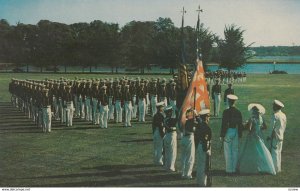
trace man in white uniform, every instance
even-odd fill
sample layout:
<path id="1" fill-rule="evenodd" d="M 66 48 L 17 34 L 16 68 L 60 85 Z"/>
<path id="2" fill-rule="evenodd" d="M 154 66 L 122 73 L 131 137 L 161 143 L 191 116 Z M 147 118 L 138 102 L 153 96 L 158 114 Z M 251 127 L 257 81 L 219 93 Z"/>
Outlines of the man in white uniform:
<path id="1" fill-rule="evenodd" d="M 125 91 L 123 97 L 124 102 L 125 116 L 125 127 L 131 127 L 131 122 L 132 106 L 132 96 L 129 90 L 129 85 L 125 85 Z"/>
<path id="2" fill-rule="evenodd" d="M 155 79 L 152 84 L 151 91 L 151 104 L 152 118 L 157 112 L 157 110 L 156 105 L 158 101 L 157 98 L 158 98 L 157 91 L 158 93 L 157 82 Z"/>
<path id="3" fill-rule="evenodd" d="M 173 107 L 170 105 L 165 108 L 166 119 L 165 117 L 164 124 L 165 130 L 166 132 L 164 140 L 165 160 L 165 169 L 174 172 L 175 170 L 175 165 L 177 153 L 177 135 L 176 128 L 177 120 L 176 118 L 172 116 L 173 111 L 172 113 Z"/>
<path id="4" fill-rule="evenodd" d="M 109 110 L 108 105 L 109 98 L 106 92 L 107 86 L 103 86 L 101 87 L 102 91 L 100 95 L 100 127 L 103 128 L 107 128 L 108 114 Z"/>
<path id="5" fill-rule="evenodd" d="M 67 127 L 72 126 L 73 122 L 74 104 L 73 106 L 72 95 L 73 95 L 71 91 L 72 86 L 66 86 L 66 90 L 65 94 L 64 99 L 66 103 L 66 125 Z"/>
<path id="6" fill-rule="evenodd" d="M 192 172 L 195 160 L 195 151 L 194 132 L 195 132 L 197 123 L 195 121 L 196 112 L 192 109 L 188 109 L 186 112 L 186 121 L 185 126 L 183 130 L 183 136 L 181 140 L 182 150 L 182 155 L 181 159 L 182 165 L 182 178 L 187 179 L 192 179 Z"/>
<path id="7" fill-rule="evenodd" d="M 42 110 L 42 118 L 43 118 L 42 122 L 42 126 L 43 132 L 51 132 L 51 108 L 50 99 L 48 93 L 49 90 L 47 89 L 43 89 L 42 92 L 43 92 L 41 100 Z"/>
<path id="8" fill-rule="evenodd" d="M 199 114 L 202 122 L 198 125 L 195 134 L 195 140 L 197 160 L 197 184 L 200 186 L 210 186 L 211 182 L 211 178 L 206 175 L 208 175 L 209 167 L 209 161 L 211 153 L 211 143 L 210 143 L 212 135 L 209 125 L 210 110 L 208 109 L 204 109 L 199 112 Z"/>
<path id="9" fill-rule="evenodd" d="M 140 87 L 138 91 L 138 98 L 139 114 L 139 119 L 138 117 L 139 122 L 145 122 L 145 118 L 146 104 L 146 91 L 144 85 L 144 83 L 140 83 Z"/>
<path id="10" fill-rule="evenodd" d="M 281 110 L 284 106 L 283 103 L 278 100 L 274 100 L 273 105 L 273 109 L 274 113 L 271 117 L 270 130 L 272 131 L 269 133 L 270 137 L 268 137 L 268 141 L 270 141 L 271 148 L 270 150 L 274 164 L 276 172 L 276 173 L 281 172 L 281 155 L 283 143 L 285 128 L 286 130 L 286 125 L 287 121 L 286 116 Z"/>
<path id="11" fill-rule="evenodd" d="M 116 123 L 121 123 L 122 121 L 122 107 L 121 102 L 122 98 L 121 85 L 119 85 L 118 84 L 117 89 L 115 92 L 114 99 L 115 103 L 116 117 Z"/>
<path id="12" fill-rule="evenodd" d="M 243 126 L 242 121 L 242 117 L 241 113 L 235 106 L 235 102 L 238 98 L 237 96 L 230 94 L 226 97 L 228 98 L 229 108 L 225 110 L 224 110 L 222 118 L 222 124 L 220 136 L 220 140 L 223 142 L 224 146 L 224 151 L 226 167 L 226 173 L 231 174 L 236 173 L 238 157 L 238 141 L 240 137 L 241 139 Z"/>
<path id="13" fill-rule="evenodd" d="M 92 121 L 92 111 L 91 100 L 92 88 L 92 84 L 88 79 L 85 91 L 86 95 L 85 105 L 86 109 L 86 113 L 85 117 L 86 121 Z"/>
<path id="14" fill-rule="evenodd" d="M 216 83 L 217 84 L 213 85 L 212 90 L 212 98 L 214 101 L 214 116 L 217 116 L 218 118 L 220 110 L 221 98 L 221 85 L 219 83 L 219 78 L 218 80 L 217 78 Z"/>
<path id="15" fill-rule="evenodd" d="M 164 108 L 164 104 L 163 102 L 159 102 L 156 106 L 157 106 L 157 113 L 154 115 L 152 125 L 153 140 L 154 146 L 154 164 L 159 166 L 163 165 L 163 156 L 162 154 L 163 150 L 163 146 L 164 132 L 165 134 L 164 127 L 164 117 L 163 112 Z"/>
<path id="16" fill-rule="evenodd" d="M 170 95 L 169 100 L 170 104 L 172 107 L 172 118 L 176 118 L 176 112 L 177 108 L 176 104 L 177 94 L 176 83 L 174 82 L 172 82 L 171 85 Z"/>

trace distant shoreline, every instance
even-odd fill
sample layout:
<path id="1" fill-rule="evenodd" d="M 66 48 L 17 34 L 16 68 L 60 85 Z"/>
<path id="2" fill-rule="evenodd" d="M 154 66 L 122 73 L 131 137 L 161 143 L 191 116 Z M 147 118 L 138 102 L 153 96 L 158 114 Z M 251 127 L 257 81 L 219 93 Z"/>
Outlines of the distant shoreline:
<path id="1" fill-rule="evenodd" d="M 274 62 L 274 60 L 270 61 L 272 60 L 250 60 L 245 62 L 247 63 L 245 64 L 273 64 Z M 300 64 L 300 60 L 295 61 L 281 60 L 280 61 L 276 61 L 276 64 Z M 208 66 L 217 66 L 220 64 L 218 63 L 207 63 Z"/>
<path id="2" fill-rule="evenodd" d="M 277 59 L 276 64 L 300 64 L 300 60 L 278 60 Z M 273 64 L 274 62 L 274 60 L 250 60 L 246 62 L 247 64 L 256 63 L 256 64 L 259 63 L 268 63 Z"/>

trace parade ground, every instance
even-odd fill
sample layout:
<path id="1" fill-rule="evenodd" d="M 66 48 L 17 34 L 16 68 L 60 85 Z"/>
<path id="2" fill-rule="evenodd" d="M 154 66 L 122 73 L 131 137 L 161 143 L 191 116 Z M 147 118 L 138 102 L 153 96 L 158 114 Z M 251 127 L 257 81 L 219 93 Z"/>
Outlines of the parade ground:
<path id="1" fill-rule="evenodd" d="M 23 79 L 43 79 L 47 78 L 56 79 L 62 77 L 73 79 L 77 76 L 79 78 L 92 78 L 119 77 L 124 75 L 114 76 L 95 74 L 27 74 L 1 73 L 0 78 L 0 187 L 187 187 L 197 186 L 195 178 L 191 180 L 181 179 L 181 166 L 180 162 L 181 156 L 180 140 L 178 140 L 178 149 L 176 167 L 177 172 L 167 172 L 161 167 L 153 165 L 153 153 L 152 130 L 151 126 L 152 118 L 148 115 L 144 123 L 133 120 L 131 128 L 124 128 L 123 124 L 110 122 L 107 129 L 100 129 L 100 127 L 75 118 L 72 127 L 61 126 L 58 121 L 52 121 L 52 133 L 44 133 L 30 120 L 22 113 L 11 106 L 8 85 L 12 78 Z M 213 130 L 212 145 L 212 167 L 211 172 L 213 179 L 213 187 L 300 187 L 300 151 L 299 147 L 300 123 L 299 111 L 300 83 L 300 75 L 295 74 L 281 75 L 259 74 L 249 74 L 245 83 L 239 84 L 234 84 L 235 93 L 239 98 L 236 105 L 242 112 L 244 121 L 248 120 L 249 114 L 247 107 L 249 103 L 261 103 L 266 109 L 265 117 L 268 126 L 272 112 L 272 103 L 274 99 L 278 99 L 284 103 L 285 107 L 283 111 L 287 117 L 287 126 L 283 143 L 282 160 L 282 172 L 274 176 L 261 174 L 251 175 L 243 174 L 228 176 L 224 173 L 225 161 L 219 138 L 221 125 L 221 118 L 211 117 L 210 126 Z M 240 144 L 241 146 L 248 133 L 244 130 Z M 224 92 L 226 85 L 222 85 L 222 95 Z M 169 78 L 172 76 L 153 76 Z M 148 75 L 139 77 L 152 78 Z M 225 106 L 222 102 L 221 111 Z M 136 78 L 137 74 L 129 77 Z"/>

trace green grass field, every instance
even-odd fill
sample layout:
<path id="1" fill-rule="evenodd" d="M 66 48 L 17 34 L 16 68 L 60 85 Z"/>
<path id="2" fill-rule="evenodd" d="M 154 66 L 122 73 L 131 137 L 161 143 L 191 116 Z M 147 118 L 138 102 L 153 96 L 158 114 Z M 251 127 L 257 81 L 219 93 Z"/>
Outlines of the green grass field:
<path id="1" fill-rule="evenodd" d="M 170 173 L 163 170 L 163 168 L 152 165 L 152 141 L 151 120 L 149 116 L 146 123 L 133 122 L 134 128 L 123 128 L 121 124 L 110 123 L 109 129 L 101 129 L 97 126 L 75 119 L 73 127 L 69 128 L 64 127 L 54 121 L 51 134 L 44 134 L 28 119 L 21 113 L 9 105 L 10 96 L 8 92 L 8 83 L 12 77 L 23 79 L 40 79 L 48 77 L 44 74 L 10 74 L 0 74 L 0 187 L 99 187 L 103 186 L 116 187 L 143 187 L 147 186 L 176 187 L 195 186 L 195 179 L 182 181 L 180 172 Z M 249 116 L 247 105 L 252 102 L 258 102 L 264 105 L 267 111 L 264 117 L 269 125 L 273 99 L 280 99 L 285 105 L 284 111 L 287 116 L 287 127 L 283 144 L 282 163 L 283 172 L 275 176 L 269 175 L 250 175 L 228 176 L 224 174 L 225 164 L 223 152 L 220 152 L 221 143 L 219 141 L 219 136 L 221 119 L 212 118 L 210 124 L 213 130 L 212 151 L 212 170 L 214 187 L 300 187 L 300 151 L 299 147 L 300 123 L 299 111 L 300 83 L 300 75 L 269 75 L 249 75 L 246 83 L 234 86 L 236 93 L 240 98 L 237 103 L 237 107 L 242 111 L 245 121 Z M 180 171 L 180 140 L 178 140 L 178 150 L 176 168 Z M 104 77 L 99 75 L 86 75 L 76 75 L 82 77 Z M 73 79 L 75 75 L 63 75 L 68 78 Z M 58 78 L 62 75 L 51 75 L 51 78 Z M 225 91 L 225 85 L 221 89 Z"/>

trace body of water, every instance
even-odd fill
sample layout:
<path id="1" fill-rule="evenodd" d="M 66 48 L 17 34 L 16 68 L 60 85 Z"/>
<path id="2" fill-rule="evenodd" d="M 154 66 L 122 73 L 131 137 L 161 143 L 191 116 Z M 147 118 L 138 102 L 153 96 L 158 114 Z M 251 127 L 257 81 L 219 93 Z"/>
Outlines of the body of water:
<path id="1" fill-rule="evenodd" d="M 266 63 L 256 63 L 254 64 L 250 63 L 252 64 L 247 64 L 240 68 L 235 71 L 241 72 L 252 73 L 268 73 L 273 71 L 275 67 L 275 71 L 276 70 L 285 71 L 289 74 L 300 74 L 300 64 L 277 64 L 276 63 L 274 67 L 274 64 Z M 220 68 L 216 65 L 212 65 L 208 66 L 208 68 L 210 71 L 215 71 L 219 69 Z"/>

